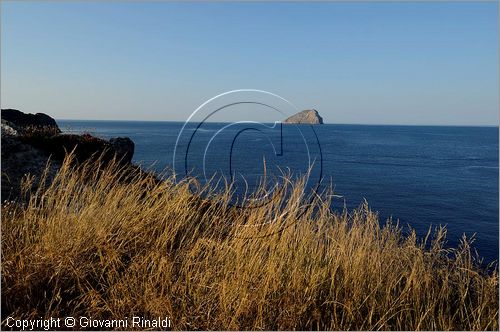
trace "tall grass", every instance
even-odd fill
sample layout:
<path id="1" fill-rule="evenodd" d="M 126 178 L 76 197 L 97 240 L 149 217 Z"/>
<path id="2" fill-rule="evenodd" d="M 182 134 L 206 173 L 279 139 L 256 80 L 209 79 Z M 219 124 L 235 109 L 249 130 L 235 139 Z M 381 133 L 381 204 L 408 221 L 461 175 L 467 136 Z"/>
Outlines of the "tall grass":
<path id="1" fill-rule="evenodd" d="M 172 177 L 159 182 L 137 170 L 127 173 L 116 164 L 98 168 L 92 162 L 76 166 L 67 159 L 53 182 L 30 194 L 25 205 L 5 203 L 2 209 L 2 321 L 8 316 L 23 318 L 85 316 L 100 319 L 119 319 L 135 315 L 145 317 L 170 316 L 174 329 L 232 329 L 437 330 L 498 330 L 498 275 L 496 267 L 488 274 L 479 269 L 468 241 L 464 238 L 459 248 L 445 249 L 443 245 L 446 232 L 442 227 L 420 241 L 414 232 L 405 236 L 400 227 L 390 221 L 380 226 L 377 215 L 365 204 L 355 211 L 339 213 L 331 212 L 328 195 L 315 196 L 312 201 L 305 200 L 299 183 L 267 205 L 250 209 L 237 209 L 230 206 L 230 190 L 206 200 L 190 191 L 191 181 L 176 183 Z"/>

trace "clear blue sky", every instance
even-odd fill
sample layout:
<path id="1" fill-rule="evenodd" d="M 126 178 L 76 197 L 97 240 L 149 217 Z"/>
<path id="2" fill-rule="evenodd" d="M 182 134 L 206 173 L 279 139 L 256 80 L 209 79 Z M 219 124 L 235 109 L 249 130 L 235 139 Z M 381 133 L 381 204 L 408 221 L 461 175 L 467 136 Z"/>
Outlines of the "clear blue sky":
<path id="1" fill-rule="evenodd" d="M 300 108 L 317 108 L 328 123 L 404 124 L 499 125 L 498 3 L 174 3 L 92 2 L 88 3 L 54 2 L 47 3 L 1 2 L 1 108 L 19 108 L 27 112 L 44 112 L 60 119 L 184 120 L 198 106 L 211 97 L 225 91 L 241 88 L 254 88 L 274 92 L 288 99 Z"/>

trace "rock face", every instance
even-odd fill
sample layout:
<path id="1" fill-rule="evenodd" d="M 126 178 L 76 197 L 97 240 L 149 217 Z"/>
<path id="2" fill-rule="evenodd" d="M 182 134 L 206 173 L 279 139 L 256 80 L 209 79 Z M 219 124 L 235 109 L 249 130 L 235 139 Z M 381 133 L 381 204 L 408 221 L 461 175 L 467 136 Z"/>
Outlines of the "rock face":
<path id="1" fill-rule="evenodd" d="M 48 182 L 54 177 L 67 153 L 74 152 L 75 163 L 81 163 L 92 158 L 100 158 L 104 164 L 115 158 L 124 165 L 130 165 L 134 154 L 134 142 L 126 137 L 114 138 L 108 141 L 88 134 L 79 135 L 73 134 L 62 134 L 54 119 L 47 115 L 39 113 L 33 115 L 10 109 L 1 110 L 1 132 L 2 136 L 1 163 L 1 200 L 16 200 L 21 198 L 21 181 L 28 174 L 34 176 L 32 190 L 36 189 L 39 180 L 49 162 Z"/>
<path id="2" fill-rule="evenodd" d="M 10 126 L 18 132 L 22 132 L 34 127 L 39 129 L 41 128 L 48 129 L 52 129 L 56 134 L 61 132 L 55 120 L 51 117 L 43 113 L 27 114 L 15 109 L 2 109 L 1 112 L 2 123 L 5 123 Z"/>
<path id="3" fill-rule="evenodd" d="M 50 158 L 50 154 L 29 144 L 22 142 L 19 137 L 11 136 L 5 136 L 2 130 L 1 168 L 1 197 L 2 201 L 9 200 L 16 200 L 21 198 L 21 182 L 27 173 L 35 178 L 30 190 L 37 190 L 39 181 L 47 165 L 49 165 L 47 180 L 51 182 L 61 165 L 59 161 Z"/>
<path id="4" fill-rule="evenodd" d="M 290 117 L 283 121 L 284 124 L 310 124 L 312 125 L 323 124 L 323 119 L 315 109 L 311 109 L 313 110 L 305 110 L 298 113 Z"/>
<path id="5" fill-rule="evenodd" d="M 1 121 L 1 130 L 2 136 L 17 136 L 18 134 L 17 130 L 13 128 L 13 125 L 9 122 L 3 119 Z"/>
<path id="6" fill-rule="evenodd" d="M 130 138 L 126 137 L 117 137 L 115 138 L 111 138 L 109 141 L 112 147 L 116 152 L 118 158 L 122 160 L 122 162 L 129 163 L 132 161 L 133 156 L 135 148 L 135 144 L 134 143 Z"/>

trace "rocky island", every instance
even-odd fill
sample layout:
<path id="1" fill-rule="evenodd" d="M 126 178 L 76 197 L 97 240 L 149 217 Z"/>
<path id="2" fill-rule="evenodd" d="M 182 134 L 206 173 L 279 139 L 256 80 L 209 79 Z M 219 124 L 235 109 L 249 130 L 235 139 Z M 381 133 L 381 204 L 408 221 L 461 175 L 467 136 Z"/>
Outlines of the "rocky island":
<path id="1" fill-rule="evenodd" d="M 321 116 L 319 114 L 317 110 L 313 109 L 309 110 L 305 110 L 298 113 L 290 117 L 283 121 L 284 124 L 309 124 L 314 125 L 323 124 L 323 120 Z"/>

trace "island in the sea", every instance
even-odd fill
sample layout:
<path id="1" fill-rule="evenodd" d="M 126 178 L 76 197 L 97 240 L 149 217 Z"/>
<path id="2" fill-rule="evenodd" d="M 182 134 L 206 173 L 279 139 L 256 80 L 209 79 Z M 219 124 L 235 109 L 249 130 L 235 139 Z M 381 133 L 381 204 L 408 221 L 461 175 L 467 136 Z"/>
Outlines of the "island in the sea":
<path id="1" fill-rule="evenodd" d="M 285 124 L 312 124 L 316 125 L 319 124 L 323 124 L 323 120 L 321 116 L 319 115 L 318 111 L 314 109 L 309 109 L 311 110 L 305 110 L 295 114 L 295 115 L 289 117 L 285 120 L 282 122 Z"/>

